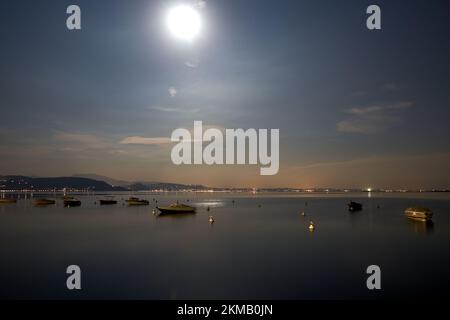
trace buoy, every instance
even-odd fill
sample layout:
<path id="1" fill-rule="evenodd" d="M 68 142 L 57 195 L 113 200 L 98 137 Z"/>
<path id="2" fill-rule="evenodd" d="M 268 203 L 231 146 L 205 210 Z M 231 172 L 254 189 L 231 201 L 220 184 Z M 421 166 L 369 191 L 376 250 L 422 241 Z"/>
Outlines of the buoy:
<path id="1" fill-rule="evenodd" d="M 154 208 L 152 211 L 153 214 L 156 214 L 156 210 Z"/>
<path id="2" fill-rule="evenodd" d="M 309 227 L 309 229 L 311 232 L 314 231 L 315 227 L 313 222 L 311 220 Z"/>
<path id="3" fill-rule="evenodd" d="M 208 213 L 210 211 L 210 207 L 208 205 L 207 209 Z"/>
<path id="4" fill-rule="evenodd" d="M 301 216 L 305 216 L 306 215 L 305 212 L 301 212 Z"/>
<path id="5" fill-rule="evenodd" d="M 211 223 L 211 224 L 215 222 L 213 216 L 209 216 L 209 223 Z"/>

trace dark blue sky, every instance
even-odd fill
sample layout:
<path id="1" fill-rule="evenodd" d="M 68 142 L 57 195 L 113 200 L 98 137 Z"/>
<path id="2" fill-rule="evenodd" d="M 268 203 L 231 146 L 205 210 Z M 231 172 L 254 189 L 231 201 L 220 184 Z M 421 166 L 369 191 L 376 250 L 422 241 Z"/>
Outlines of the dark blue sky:
<path id="1" fill-rule="evenodd" d="M 180 42 L 170 35 L 165 24 L 166 11 L 175 4 L 188 1 L 15 1 L 0 2 L 0 37 L 2 41 L 0 56 L 0 95 L 1 99 L 0 140 L 1 172 L 37 175 L 66 175 L 91 172 L 129 180 L 160 180 L 226 186 L 281 186 L 314 187 L 324 186 L 401 188 L 449 187 L 450 89 L 450 3 L 446 1 L 307 1 L 209 0 L 200 12 L 203 22 L 202 34 L 191 44 Z M 257 166 L 174 167 L 170 160 L 170 144 L 128 144 L 120 143 L 128 137 L 167 138 L 176 127 L 192 128 L 194 120 L 201 120 L 207 125 L 222 128 L 280 128 L 280 173 L 272 177 L 261 177 Z M 66 7 L 77 3 L 82 9 L 82 31 L 68 31 L 65 25 Z M 369 31 L 366 27 L 366 7 L 377 3 L 382 9 L 382 31 Z"/>

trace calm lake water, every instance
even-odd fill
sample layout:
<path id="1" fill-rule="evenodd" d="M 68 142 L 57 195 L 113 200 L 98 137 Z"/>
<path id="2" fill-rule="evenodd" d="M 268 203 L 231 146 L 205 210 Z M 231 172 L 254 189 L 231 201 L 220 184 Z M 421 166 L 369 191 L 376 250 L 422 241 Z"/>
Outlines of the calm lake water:
<path id="1" fill-rule="evenodd" d="M 0 205 L 0 298 L 64 299 L 79 298 L 99 299 L 348 299 L 441 297 L 450 293 L 450 194 L 372 194 L 370 199 L 367 194 L 313 195 L 259 195 L 171 193 L 167 194 L 142 194 L 134 194 L 151 201 L 151 206 L 129 207 L 122 203 L 130 194 L 113 194 L 119 205 L 99 206 L 98 201 L 103 195 L 78 196 L 83 206 L 75 208 L 63 208 L 60 195 L 56 205 L 43 208 L 34 207 L 32 199 L 20 199 L 17 204 Z M 194 215 L 156 217 L 152 212 L 154 205 L 153 198 L 158 199 L 158 205 L 167 205 L 177 200 L 197 206 L 198 212 Z M 403 214 L 404 208 L 414 205 L 428 206 L 435 213 L 432 225 L 409 220 Z M 66 289 L 66 267 L 73 263 L 82 268 L 82 291 L 70 291 Z M 373 292 L 366 289 L 366 267 L 373 264 L 380 265 L 382 290 Z M 346 203 L 350 200 L 362 202 L 365 210 L 355 213 L 348 213 Z M 312 233 L 307 229 L 312 219 L 317 229 Z M 213 215 L 216 222 L 212 226 L 208 221 L 209 215 Z M 306 211 L 306 218 L 299 214 Z"/>

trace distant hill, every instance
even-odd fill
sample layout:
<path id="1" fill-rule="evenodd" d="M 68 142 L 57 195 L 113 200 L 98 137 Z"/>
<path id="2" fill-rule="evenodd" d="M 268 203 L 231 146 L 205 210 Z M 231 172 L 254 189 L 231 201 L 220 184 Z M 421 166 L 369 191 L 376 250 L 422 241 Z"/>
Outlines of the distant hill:
<path id="1" fill-rule="evenodd" d="M 93 174 L 89 174 L 82 177 L 79 175 L 68 177 L 34 177 L 15 175 L 10 175 L 0 176 L 0 190 L 61 190 L 65 188 L 70 189 L 98 191 L 123 191 L 164 190 L 168 191 L 189 190 L 202 190 L 208 188 L 201 185 L 189 185 L 173 183 L 157 182 L 129 182 L 117 180 L 106 177 Z"/>
<path id="2" fill-rule="evenodd" d="M 190 190 L 203 190 L 208 188 L 208 187 L 201 185 L 189 185 L 172 183 L 158 182 L 137 182 L 128 186 L 129 189 L 133 191 L 146 190 L 164 190 L 169 191 Z"/>
<path id="3" fill-rule="evenodd" d="M 113 186 L 119 186 L 133 191 L 154 190 L 165 190 L 169 191 L 188 190 L 203 190 L 209 188 L 202 185 L 190 185 L 174 183 L 162 182 L 151 182 L 137 181 L 131 182 L 112 178 L 95 174 L 76 174 L 72 177 L 78 177 L 92 179 L 106 182 Z"/>
<path id="4" fill-rule="evenodd" d="M 113 186 L 105 182 L 87 178 L 75 177 L 38 177 L 38 178 L 23 176 L 0 176 L 0 190 L 53 190 L 51 189 L 61 190 L 65 188 L 70 189 L 100 191 L 126 191 L 126 188 Z"/>
<path id="5" fill-rule="evenodd" d="M 109 184 L 113 186 L 117 186 L 126 187 L 132 184 L 132 182 L 121 180 L 119 180 L 105 176 L 95 174 L 91 173 L 87 173 L 89 174 L 76 174 L 71 177 L 84 178 L 86 178 L 101 181 L 107 182 Z"/>

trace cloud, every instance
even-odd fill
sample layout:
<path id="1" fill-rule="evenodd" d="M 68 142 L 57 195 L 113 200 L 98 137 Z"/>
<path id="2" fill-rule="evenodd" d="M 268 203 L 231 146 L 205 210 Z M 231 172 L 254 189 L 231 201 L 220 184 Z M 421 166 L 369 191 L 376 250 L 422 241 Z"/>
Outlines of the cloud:
<path id="1" fill-rule="evenodd" d="M 105 154 L 116 155 L 121 155 L 125 154 L 125 151 L 118 148 L 116 144 L 105 138 L 96 136 L 91 134 L 55 131 L 52 137 L 59 143 L 56 147 L 58 152 L 66 153 L 70 153 L 72 158 L 76 153 L 76 157 L 81 158 L 85 157 L 96 158 L 99 154 L 101 156 Z"/>
<path id="2" fill-rule="evenodd" d="M 169 94 L 172 98 L 176 96 L 177 95 L 177 91 L 175 87 L 170 87 L 168 90 Z"/>
<path id="3" fill-rule="evenodd" d="M 128 144 L 149 145 L 161 145 L 171 143 L 171 142 L 170 138 L 164 137 L 147 137 L 135 136 L 131 136 L 125 138 L 118 143 L 123 144 Z"/>
<path id="4" fill-rule="evenodd" d="M 103 148 L 108 147 L 109 144 L 104 140 L 96 136 L 91 134 L 81 133 L 67 132 L 59 131 L 55 131 L 53 135 L 54 139 L 65 144 L 67 148 L 72 148 L 66 145 L 76 145 L 80 147 L 89 148 Z"/>
<path id="5" fill-rule="evenodd" d="M 170 107 L 163 107 L 155 106 L 157 107 L 152 107 L 149 109 L 165 112 L 169 112 L 188 113 L 195 113 L 199 112 L 199 110 L 198 108 L 194 109 L 178 108 Z"/>
<path id="6" fill-rule="evenodd" d="M 399 111 L 412 107 L 414 103 L 410 101 L 404 101 L 386 105 L 373 105 L 365 107 L 357 107 L 345 110 L 345 113 L 350 114 L 351 118 L 338 122 L 336 125 L 337 131 L 351 133 L 355 133 L 370 134 L 385 131 L 394 124 L 401 122 L 401 119 L 398 114 Z"/>
<path id="7" fill-rule="evenodd" d="M 374 105 L 366 107 L 352 108 L 348 110 L 346 110 L 347 113 L 355 115 L 360 115 L 358 116 L 365 115 L 379 113 L 384 111 L 405 109 L 409 108 L 413 106 L 413 102 L 405 101 L 401 102 L 399 102 L 394 104 L 388 105 Z"/>
<path id="8" fill-rule="evenodd" d="M 123 139 L 119 142 L 120 144 L 133 145 L 164 145 L 172 143 L 176 143 L 170 140 L 172 139 L 168 137 L 149 137 L 135 136 L 131 136 Z M 182 141 L 185 143 L 202 142 L 209 142 L 209 140 L 205 140 L 201 139 L 197 140 L 193 138 L 194 136 L 193 129 L 186 128 L 190 133 L 191 138 Z M 209 129 L 217 129 L 223 133 L 226 129 L 222 126 L 214 125 L 203 125 L 202 129 L 203 133 Z"/>

